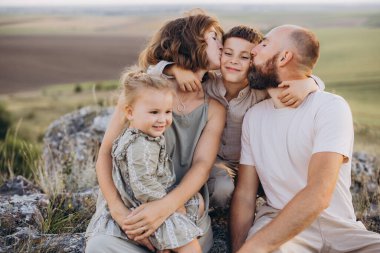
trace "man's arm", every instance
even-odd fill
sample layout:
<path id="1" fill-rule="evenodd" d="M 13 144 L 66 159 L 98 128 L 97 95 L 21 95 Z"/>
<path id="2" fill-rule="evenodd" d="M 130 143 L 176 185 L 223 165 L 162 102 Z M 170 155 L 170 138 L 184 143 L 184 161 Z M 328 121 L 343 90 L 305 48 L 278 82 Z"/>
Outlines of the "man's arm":
<path id="1" fill-rule="evenodd" d="M 238 252 L 240 253 L 247 252 L 270 252 L 278 248 L 284 243 L 291 239 L 310 225 L 318 216 L 322 211 L 328 207 L 334 191 L 339 172 L 340 167 L 343 161 L 344 156 L 340 154 L 332 152 L 322 152 L 313 154 L 309 164 L 307 185 L 284 207 L 275 219 L 249 239 Z"/>
<path id="2" fill-rule="evenodd" d="M 255 214 L 256 200 L 257 191 L 259 183 L 258 175 L 254 166 L 240 164 L 238 172 L 238 180 L 237 185 L 234 191 L 232 200 L 231 204 L 230 221 L 230 229 L 232 248 L 232 252 L 236 252 L 244 243 L 247 237 L 249 230 L 253 223 Z"/>

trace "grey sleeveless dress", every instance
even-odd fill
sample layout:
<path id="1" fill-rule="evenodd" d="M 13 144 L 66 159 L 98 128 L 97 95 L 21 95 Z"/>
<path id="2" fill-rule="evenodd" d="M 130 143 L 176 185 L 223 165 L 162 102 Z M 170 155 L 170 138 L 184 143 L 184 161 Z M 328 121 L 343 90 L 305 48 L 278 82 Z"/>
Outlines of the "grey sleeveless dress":
<path id="1" fill-rule="evenodd" d="M 195 109 L 190 114 L 182 115 L 173 113 L 173 122 L 171 127 L 165 132 L 166 148 L 169 159 L 173 165 L 176 177 L 176 184 L 178 184 L 191 166 L 194 153 L 197 143 L 207 122 L 208 114 L 208 104 L 205 97 L 204 103 Z M 112 219 L 106 202 L 100 190 L 99 192 L 96 210 L 89 224 L 86 232 L 86 236 L 90 242 L 92 236 L 99 235 L 109 235 L 124 239 L 126 244 L 134 244 L 134 242 L 129 240 L 125 233 L 121 230 L 117 223 Z M 203 252 L 208 252 L 212 245 L 212 240 L 211 220 L 208 214 L 209 196 L 207 186 L 203 186 L 200 192 L 205 200 L 205 213 L 195 223 L 205 234 L 199 239 Z M 142 247 L 141 250 L 135 252 L 146 252 Z M 133 208 L 133 206 L 126 205 L 129 208 Z M 97 243 L 95 241 L 90 243 Z"/>

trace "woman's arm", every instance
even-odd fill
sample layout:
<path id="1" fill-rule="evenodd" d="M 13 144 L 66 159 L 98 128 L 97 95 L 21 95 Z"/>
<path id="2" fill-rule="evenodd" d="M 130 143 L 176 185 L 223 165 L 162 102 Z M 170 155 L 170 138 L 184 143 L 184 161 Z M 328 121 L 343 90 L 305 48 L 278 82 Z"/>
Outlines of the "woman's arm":
<path id="1" fill-rule="evenodd" d="M 125 126 L 126 122 L 124 116 L 121 100 L 120 102 L 120 98 L 113 114 L 110 122 L 106 130 L 101 146 L 99 150 L 98 158 L 96 164 L 96 170 L 98 181 L 100 188 L 109 207 L 112 218 L 120 225 L 122 222 L 130 212 L 125 206 L 121 199 L 119 194 L 113 182 L 112 175 L 112 158 L 111 154 L 113 141 L 117 138 Z"/>
<path id="2" fill-rule="evenodd" d="M 220 143 L 220 139 L 225 123 L 226 112 L 224 107 L 218 102 L 210 98 L 209 107 L 208 121 L 198 142 L 194 153 L 192 165 L 177 187 L 172 192 L 168 194 L 167 199 L 169 203 L 174 203 L 176 208 L 184 203 L 199 191 L 203 185 L 207 182 L 210 172 L 216 158 Z"/>
<path id="3" fill-rule="evenodd" d="M 149 229 L 143 234 L 135 238 L 139 240 L 147 237 L 155 231 L 165 220 L 188 200 L 200 190 L 207 180 L 218 151 L 220 139 L 225 122 L 226 113 L 224 107 L 216 101 L 211 99 L 209 104 L 208 121 L 197 144 L 193 159 L 192 166 L 183 178 L 178 186 L 169 193 L 163 199 L 144 204 L 134 210 L 128 219 L 124 223 L 123 230 L 129 233 L 137 231 L 142 226 Z"/>

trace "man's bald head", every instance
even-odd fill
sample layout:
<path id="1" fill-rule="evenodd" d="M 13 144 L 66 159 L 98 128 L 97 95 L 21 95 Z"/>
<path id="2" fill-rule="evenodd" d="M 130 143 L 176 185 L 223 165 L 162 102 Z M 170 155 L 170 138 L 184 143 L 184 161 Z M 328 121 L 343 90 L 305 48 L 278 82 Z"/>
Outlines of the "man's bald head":
<path id="1" fill-rule="evenodd" d="M 274 28 L 271 32 L 278 34 L 281 37 L 283 46 L 294 50 L 296 59 L 300 66 L 306 70 L 312 70 L 316 63 L 319 57 L 319 49 L 320 45 L 316 35 L 309 30 L 299 26 L 291 25 L 285 25 Z"/>

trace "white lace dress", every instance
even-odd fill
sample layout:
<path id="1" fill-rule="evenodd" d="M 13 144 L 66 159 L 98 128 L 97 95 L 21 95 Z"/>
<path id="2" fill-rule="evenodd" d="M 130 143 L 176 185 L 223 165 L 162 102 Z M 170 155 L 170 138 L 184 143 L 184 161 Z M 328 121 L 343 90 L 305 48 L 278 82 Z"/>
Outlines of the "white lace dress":
<path id="1" fill-rule="evenodd" d="M 144 203 L 160 199 L 164 197 L 174 186 L 175 178 L 174 172 L 165 150 L 165 141 L 164 136 L 154 138 L 147 135 L 136 129 L 126 129 L 113 143 L 112 153 L 113 169 L 112 174 L 115 185 L 119 192 L 124 203 L 130 208 L 135 208 Z M 149 238 L 153 245 L 160 250 L 177 248 L 186 244 L 203 234 L 202 230 L 196 224 L 199 218 L 199 197 L 196 195 L 185 204 L 186 210 L 186 215 L 176 212 L 171 215 Z M 98 232 L 120 237 L 127 239 L 126 236 L 109 214 L 108 208 L 103 197 L 98 198 L 97 210 L 91 221 L 87 231 L 88 235 Z"/>

